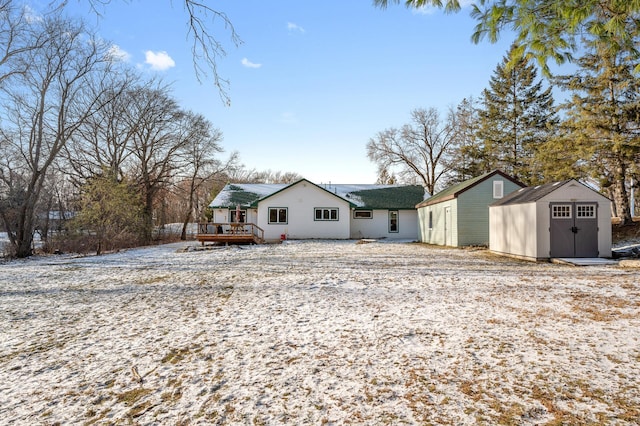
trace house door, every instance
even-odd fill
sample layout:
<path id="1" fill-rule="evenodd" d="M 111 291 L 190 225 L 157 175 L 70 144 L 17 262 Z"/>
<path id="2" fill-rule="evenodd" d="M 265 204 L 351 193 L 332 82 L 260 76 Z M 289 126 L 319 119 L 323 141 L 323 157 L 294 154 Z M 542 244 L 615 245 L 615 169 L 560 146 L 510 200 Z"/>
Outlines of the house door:
<path id="1" fill-rule="evenodd" d="M 444 213 L 444 223 L 445 245 L 447 246 L 451 246 L 452 244 L 452 233 L 451 212 L 451 208 L 449 207 L 445 207 Z"/>
<path id="2" fill-rule="evenodd" d="M 566 203 L 550 203 L 550 257 L 598 257 L 598 245 L 597 203 L 581 203 L 570 202 Z"/>

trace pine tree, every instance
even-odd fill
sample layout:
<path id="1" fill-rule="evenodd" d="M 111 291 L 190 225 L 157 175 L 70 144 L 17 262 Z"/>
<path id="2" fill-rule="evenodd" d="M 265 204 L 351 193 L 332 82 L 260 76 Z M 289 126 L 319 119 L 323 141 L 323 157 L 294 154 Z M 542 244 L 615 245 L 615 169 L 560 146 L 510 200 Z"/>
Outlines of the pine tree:
<path id="1" fill-rule="evenodd" d="M 95 237 L 96 253 L 116 247 L 123 242 L 135 243 L 143 240 L 144 219 L 143 221 L 144 206 L 140 197 L 127 182 L 119 182 L 114 175 L 105 169 L 103 175 L 96 176 L 88 180 L 82 188 L 82 195 L 79 204 L 80 210 L 73 222 L 77 229 L 88 231 Z"/>
<path id="2" fill-rule="evenodd" d="M 473 97 L 463 99 L 455 109 L 451 109 L 449 113 L 449 120 L 450 124 L 453 129 L 454 148 L 448 160 L 451 172 L 448 174 L 446 182 L 447 186 L 462 182 L 492 170 L 485 155 L 482 142 L 478 137 L 478 113 L 477 102 Z"/>
<path id="3" fill-rule="evenodd" d="M 487 158 L 488 169 L 498 168 L 527 184 L 535 184 L 544 180 L 539 166 L 536 162 L 538 148 L 549 139 L 552 130 L 558 123 L 557 115 L 554 108 L 554 102 L 550 87 L 543 89 L 541 80 L 537 80 L 537 69 L 527 59 L 521 59 L 513 67 L 507 65 L 513 53 L 509 52 L 495 70 L 490 80 L 490 87 L 483 91 L 481 100 L 482 106 L 479 110 L 479 124 L 478 137 L 484 142 L 484 154 Z"/>
<path id="4" fill-rule="evenodd" d="M 589 177 L 595 179 L 606 194 L 614 201 L 615 213 L 621 220 L 622 225 L 631 222 L 630 202 L 627 184 L 635 175 L 640 159 L 640 79 L 634 71 L 639 59 L 621 43 L 615 43 L 615 35 L 608 38 L 594 37 L 586 45 L 588 49 L 585 55 L 578 60 L 579 70 L 573 75 L 559 79 L 560 84 L 573 92 L 572 100 L 563 106 L 567 111 L 566 126 L 570 133 L 569 144 L 564 144 L 564 149 L 582 154 L 582 165 Z"/>

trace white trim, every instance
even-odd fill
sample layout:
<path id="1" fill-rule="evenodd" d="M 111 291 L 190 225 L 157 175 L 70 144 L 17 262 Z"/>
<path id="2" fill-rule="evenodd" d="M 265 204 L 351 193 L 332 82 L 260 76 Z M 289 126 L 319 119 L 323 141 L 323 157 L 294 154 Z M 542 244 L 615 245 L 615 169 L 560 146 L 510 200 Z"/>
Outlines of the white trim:
<path id="1" fill-rule="evenodd" d="M 552 219 L 572 219 L 572 204 L 554 204 L 551 206 L 552 212 Z"/>

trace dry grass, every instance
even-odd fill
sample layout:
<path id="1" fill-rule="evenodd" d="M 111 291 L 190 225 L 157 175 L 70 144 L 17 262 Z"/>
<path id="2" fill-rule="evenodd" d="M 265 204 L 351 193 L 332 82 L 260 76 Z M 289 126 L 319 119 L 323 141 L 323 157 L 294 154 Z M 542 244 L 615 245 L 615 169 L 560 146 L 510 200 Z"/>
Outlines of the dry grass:
<path id="1" fill-rule="evenodd" d="M 419 246 L 314 243 L 295 246 L 187 253 L 168 259 L 137 258 L 124 275 L 121 259 L 113 256 L 118 275 L 99 275 L 108 269 L 78 261 L 48 270 L 40 285 L 45 291 L 22 296 L 22 288 L 6 293 L 3 327 L 11 344 L 0 355 L 0 372 L 9 410 L 31 409 L 15 422 L 32 419 L 47 425 L 62 421 L 68 413 L 86 424 L 318 424 L 531 425 L 636 424 L 640 411 L 640 352 L 634 344 L 638 339 L 640 292 L 635 274 L 611 268 L 578 268 L 501 259 L 495 262 L 482 251 L 441 250 Z M 11 384 L 34 379 L 48 385 L 30 395 Z M 66 277 L 82 277 L 84 267 L 91 270 L 89 284 L 60 284 Z M 131 365 L 136 364 L 142 381 L 131 382 Z M 214 269 L 195 270 L 195 264 L 216 265 Z M 4 275 L 0 269 L 0 279 L 13 279 L 15 269 Z"/>

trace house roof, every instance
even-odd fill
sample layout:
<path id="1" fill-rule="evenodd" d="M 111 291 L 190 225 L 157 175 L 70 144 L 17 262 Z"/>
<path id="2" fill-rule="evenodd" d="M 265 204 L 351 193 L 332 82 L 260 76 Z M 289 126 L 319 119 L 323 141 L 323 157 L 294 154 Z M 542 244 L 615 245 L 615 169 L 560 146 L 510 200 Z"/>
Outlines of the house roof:
<path id="1" fill-rule="evenodd" d="M 424 188 L 419 185 L 380 185 L 358 184 L 340 184 L 318 185 L 304 179 L 291 184 L 242 184 L 228 183 L 208 206 L 214 208 L 256 207 L 259 202 L 303 181 L 303 180 L 338 197 L 343 199 L 357 209 L 414 209 L 416 204 L 424 198 Z"/>
<path id="2" fill-rule="evenodd" d="M 436 194 L 416 205 L 416 208 L 424 207 L 442 202 L 456 198 L 461 194 L 467 191 L 486 180 L 496 175 L 499 175 L 519 186 L 524 187 L 524 184 L 512 177 L 499 170 L 495 170 L 476 177 L 454 185 Z"/>
<path id="3" fill-rule="evenodd" d="M 491 204 L 491 206 L 498 206 L 516 204 L 523 204 L 540 200 L 547 195 L 572 182 L 582 185 L 592 191 L 596 194 L 605 198 L 604 196 L 588 186 L 574 179 L 567 179 L 569 180 L 558 181 L 532 187 L 528 187 L 515 191 L 501 199 Z"/>

